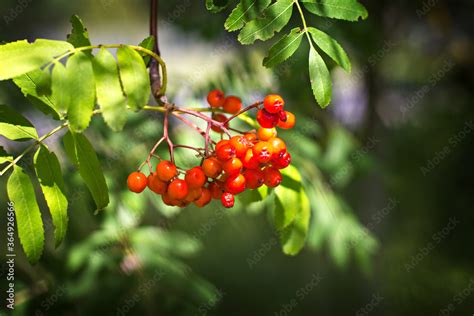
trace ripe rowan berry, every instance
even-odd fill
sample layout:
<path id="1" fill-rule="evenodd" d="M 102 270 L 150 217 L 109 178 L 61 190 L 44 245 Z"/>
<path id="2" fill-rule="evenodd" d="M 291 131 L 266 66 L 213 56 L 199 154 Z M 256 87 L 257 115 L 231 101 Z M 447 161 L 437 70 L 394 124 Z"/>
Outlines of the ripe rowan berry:
<path id="1" fill-rule="evenodd" d="M 222 163 L 222 168 L 227 175 L 235 174 L 236 173 L 240 173 L 240 170 L 241 172 L 243 166 L 242 162 L 239 158 L 235 157 L 234 157 Z"/>
<path id="2" fill-rule="evenodd" d="M 277 137 L 275 137 L 268 140 L 269 145 L 270 143 L 271 150 L 274 155 L 278 155 L 280 152 L 285 151 L 286 151 L 286 146 L 285 142 L 281 139 Z"/>
<path id="3" fill-rule="evenodd" d="M 221 163 L 216 158 L 212 157 L 211 157 L 204 160 L 202 166 L 203 171 L 207 177 L 213 178 L 217 178 L 221 172 L 222 170 Z"/>
<path id="4" fill-rule="evenodd" d="M 254 143 L 257 139 L 257 135 L 253 133 L 246 133 L 244 136 L 244 137 L 247 141 L 249 145 Z"/>
<path id="5" fill-rule="evenodd" d="M 128 176 L 127 181 L 127 183 L 129 190 L 136 193 L 140 193 L 141 192 L 146 188 L 148 181 L 147 177 L 143 173 L 139 172 L 133 172 Z"/>
<path id="6" fill-rule="evenodd" d="M 279 170 L 273 167 L 267 167 L 263 169 L 264 177 L 264 182 L 267 186 L 272 188 L 278 186 L 282 181 L 282 176 Z"/>
<path id="7" fill-rule="evenodd" d="M 291 162 L 291 156 L 289 152 L 285 151 L 282 151 L 278 154 L 273 156 L 272 159 L 272 166 L 273 166 L 278 169 L 283 169 L 287 167 Z"/>
<path id="8" fill-rule="evenodd" d="M 224 188 L 226 192 L 229 192 L 233 194 L 238 194 L 244 191 L 246 182 L 245 178 L 242 174 L 238 173 L 236 174 L 230 175 L 225 182 Z"/>
<path id="9" fill-rule="evenodd" d="M 246 180 L 246 187 L 250 189 L 255 189 L 263 185 L 264 183 L 264 173 L 260 170 L 257 169 L 253 170 L 248 169 L 243 172 L 243 174 Z"/>
<path id="10" fill-rule="evenodd" d="M 159 178 L 163 181 L 167 182 L 174 178 L 178 173 L 177 169 L 175 165 L 169 161 L 164 160 L 159 163 L 158 164 L 156 168 L 156 173 Z"/>
<path id="11" fill-rule="evenodd" d="M 226 208 L 230 208 L 234 206 L 235 200 L 234 195 L 228 192 L 226 192 L 221 195 L 221 201 L 222 205 Z"/>
<path id="12" fill-rule="evenodd" d="M 275 137 L 277 136 L 277 132 L 275 128 L 266 128 L 260 127 L 257 132 L 258 139 L 263 140 L 261 141 L 266 141 L 273 137 Z"/>
<path id="13" fill-rule="evenodd" d="M 207 188 L 203 188 L 202 191 L 201 195 L 198 199 L 194 201 L 194 204 L 199 207 L 203 207 L 209 203 L 210 202 L 212 198 L 211 191 Z"/>
<path id="14" fill-rule="evenodd" d="M 256 169 L 260 167 L 260 163 L 256 156 L 254 156 L 253 151 L 253 149 L 248 149 L 242 161 L 243 164 L 245 168 L 250 169 Z"/>
<path id="15" fill-rule="evenodd" d="M 218 148 L 216 151 L 216 156 L 219 160 L 224 161 L 225 161 L 234 157 L 235 157 L 236 153 L 236 149 L 229 143 L 226 143 Z"/>
<path id="16" fill-rule="evenodd" d="M 211 182 L 208 187 L 211 193 L 213 199 L 218 199 L 220 198 L 222 194 L 222 190 L 220 186 L 217 182 Z"/>
<path id="17" fill-rule="evenodd" d="M 170 206 L 178 206 L 180 203 L 180 201 L 171 198 L 168 193 L 166 193 L 161 195 L 163 203 Z"/>
<path id="18" fill-rule="evenodd" d="M 171 199 L 180 200 L 184 199 L 187 195 L 189 191 L 188 187 L 185 181 L 181 179 L 175 179 L 169 184 L 168 188 L 167 193 Z"/>
<path id="19" fill-rule="evenodd" d="M 230 141 L 228 140 L 223 140 L 225 139 L 221 140 L 215 145 L 215 149 L 216 151 L 222 146 L 230 143 Z"/>
<path id="20" fill-rule="evenodd" d="M 272 157 L 273 152 L 272 149 L 272 145 L 268 142 L 263 141 L 256 143 L 254 147 L 252 148 L 253 152 L 253 154 L 260 163 L 266 163 L 270 161 Z"/>
<path id="21" fill-rule="evenodd" d="M 185 200 L 187 202 L 192 202 L 200 198 L 202 194 L 202 190 L 204 190 L 200 187 L 196 188 L 191 188 L 188 190 L 188 194 L 186 195 Z"/>
<path id="22" fill-rule="evenodd" d="M 217 121 L 218 122 L 224 122 L 228 119 L 227 118 L 224 114 L 218 113 L 212 115 L 213 120 Z M 211 128 L 214 131 L 222 134 L 224 131 L 218 126 L 212 125 Z M 227 128 L 228 126 L 228 124 L 223 125 Z"/>
<path id="23" fill-rule="evenodd" d="M 280 115 L 271 113 L 264 109 L 262 109 L 257 112 L 257 120 L 261 127 L 267 128 L 271 128 L 276 126 L 278 124 L 279 120 L 279 116 Z"/>
<path id="24" fill-rule="evenodd" d="M 283 110 L 284 104 L 284 100 L 278 95 L 273 94 L 265 97 L 264 102 L 264 108 L 270 113 L 277 113 Z"/>
<path id="25" fill-rule="evenodd" d="M 242 106 L 242 102 L 240 98 L 235 96 L 228 96 L 227 98 L 226 96 L 223 106 L 223 108 L 226 113 L 232 114 L 236 114 L 241 110 Z"/>
<path id="26" fill-rule="evenodd" d="M 279 127 L 283 129 L 290 129 L 294 127 L 296 119 L 295 120 L 295 116 L 293 113 L 286 111 L 285 110 L 286 117 L 286 121 L 284 121 L 280 120 L 277 125 Z"/>
<path id="27" fill-rule="evenodd" d="M 167 188 L 167 182 L 161 180 L 156 173 L 154 173 L 149 175 L 148 178 L 148 186 L 150 190 L 158 194 L 163 194 L 166 192 Z"/>
<path id="28" fill-rule="evenodd" d="M 185 178 L 185 180 L 189 188 L 192 189 L 196 188 L 200 188 L 206 183 L 207 179 L 207 178 L 202 169 L 202 167 L 198 166 L 196 166 L 186 171 Z"/>
<path id="29" fill-rule="evenodd" d="M 240 158 L 244 156 L 249 146 L 248 147 L 248 142 L 246 138 L 242 136 L 233 136 L 229 141 L 230 144 L 235 148 L 235 152 L 236 156 Z"/>
<path id="30" fill-rule="evenodd" d="M 214 108 L 222 107 L 225 101 L 225 96 L 223 91 L 217 89 L 215 90 L 210 91 L 207 97 L 207 100 L 210 106 Z"/>

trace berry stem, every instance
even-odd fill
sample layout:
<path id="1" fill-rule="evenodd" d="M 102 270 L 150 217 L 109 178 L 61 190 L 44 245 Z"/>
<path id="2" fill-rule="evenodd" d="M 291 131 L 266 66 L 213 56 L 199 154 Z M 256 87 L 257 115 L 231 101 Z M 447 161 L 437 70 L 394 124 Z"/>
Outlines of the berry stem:
<path id="1" fill-rule="evenodd" d="M 263 101 L 258 101 L 260 102 L 257 102 L 244 108 L 237 113 L 229 117 L 223 124 L 226 124 L 233 119 L 246 112 L 263 104 Z"/>

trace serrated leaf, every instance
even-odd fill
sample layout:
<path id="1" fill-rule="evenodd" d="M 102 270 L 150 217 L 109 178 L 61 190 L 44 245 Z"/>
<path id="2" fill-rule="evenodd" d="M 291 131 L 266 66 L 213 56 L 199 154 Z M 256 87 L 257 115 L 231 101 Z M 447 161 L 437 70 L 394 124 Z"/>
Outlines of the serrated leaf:
<path id="1" fill-rule="evenodd" d="M 150 36 L 146 38 L 138 45 L 140 46 L 147 49 L 152 51 L 155 43 L 154 36 Z M 148 65 L 151 57 L 147 54 L 143 52 L 139 52 L 139 53 L 142 57 L 146 65 Z"/>
<path id="2" fill-rule="evenodd" d="M 312 47 L 310 47 L 309 58 L 309 71 L 312 90 L 315 97 L 320 106 L 324 108 L 329 104 L 331 100 L 332 90 L 332 84 L 330 74 L 328 69 L 325 63 L 322 58 L 316 50 Z"/>
<path id="3" fill-rule="evenodd" d="M 304 7 L 310 12 L 317 15 L 324 17 L 347 20 L 350 21 L 356 21 L 360 19 L 358 18 L 367 19 L 368 13 L 364 6 L 355 0 L 302 0 Z"/>
<path id="4" fill-rule="evenodd" d="M 250 21 L 258 17 L 264 9 L 266 9 L 270 4 L 272 0 L 241 0 L 237 6 L 234 9 L 226 20 L 224 25 L 226 30 L 230 31 L 228 32 L 239 30 L 244 26 L 246 22 Z"/>
<path id="5" fill-rule="evenodd" d="M 275 33 L 280 31 L 289 21 L 291 17 L 293 8 L 294 0 L 278 0 L 273 4 L 271 5 L 263 12 L 264 18 L 258 18 L 247 23 L 243 28 L 239 34 L 238 39 L 242 44 L 246 45 L 254 43 L 258 39 L 264 41 L 273 37 Z"/>
<path id="6" fill-rule="evenodd" d="M 150 94 L 150 81 L 146 67 L 146 66 L 141 56 L 136 51 L 124 45 L 117 50 L 117 56 L 121 80 L 122 80 L 123 87 L 128 99 L 128 105 L 132 110 L 137 111 L 142 108 L 147 104 Z"/>
<path id="7" fill-rule="evenodd" d="M 68 220 L 67 207 L 68 209 L 68 202 L 64 192 L 64 182 L 59 162 L 55 154 L 42 145 L 39 148 L 34 157 L 34 164 L 36 172 L 44 197 L 49 208 L 53 223 L 55 228 L 54 232 L 55 242 L 55 246 L 58 247 L 64 238 L 67 230 Z"/>
<path id="8" fill-rule="evenodd" d="M 223 10 L 230 4 L 230 0 L 206 0 L 205 5 L 206 5 L 206 9 L 213 13 L 215 13 L 219 12 Z"/>
<path id="9" fill-rule="evenodd" d="M 15 111 L 11 108 L 5 105 L 0 105 L 0 135 L 1 135 L 11 140 L 17 141 L 21 141 L 33 139 L 37 139 L 38 135 L 36 130 L 31 123 L 24 117 L 20 114 Z"/>
<path id="10" fill-rule="evenodd" d="M 43 70 L 36 69 L 20 76 L 13 78 L 13 82 L 20 88 L 25 97 L 27 97 L 30 101 L 35 106 L 46 115 L 51 114 L 54 118 L 59 120 L 60 116 L 58 109 L 51 96 L 51 77 L 49 73 Z"/>
<path id="11" fill-rule="evenodd" d="M 33 186 L 29 177 L 20 166 L 15 165 L 7 184 L 8 198 L 14 203 L 15 215 L 19 238 L 25 253 L 30 262 L 34 263 L 38 261 L 43 251 L 44 245 L 44 229 L 40 211 L 37 203 Z"/>
<path id="12" fill-rule="evenodd" d="M 310 33 L 313 40 L 319 48 L 323 51 L 330 57 L 340 66 L 348 72 L 352 71 L 351 70 L 351 64 L 349 59 L 347 55 L 344 50 L 337 41 L 327 34 L 313 27 L 309 27 L 308 30 Z"/>
<path id="13" fill-rule="evenodd" d="M 68 156 L 78 169 L 81 176 L 90 191 L 95 202 L 98 210 L 105 208 L 109 203 L 109 196 L 108 189 L 99 160 L 91 144 L 84 134 L 68 132 L 65 135 L 63 139 Z"/>
<path id="14" fill-rule="evenodd" d="M 281 171 L 283 178 L 283 183 L 274 189 L 275 195 L 275 201 L 274 220 L 276 230 L 281 230 L 293 222 L 294 218 L 298 214 L 301 202 L 301 192 L 303 189 L 301 176 L 297 168 L 289 166 Z"/>
<path id="15" fill-rule="evenodd" d="M 52 89 L 51 87 L 52 93 L 51 98 L 57 110 L 61 112 L 67 112 L 70 102 L 70 98 L 68 86 L 69 85 L 67 75 L 66 69 L 62 63 L 56 63 L 52 71 Z"/>
<path id="16" fill-rule="evenodd" d="M 118 67 L 114 57 L 108 50 L 102 48 L 93 60 L 93 66 L 96 84 L 97 100 L 102 112 L 105 121 L 110 128 L 115 131 L 120 131 L 123 127 L 126 121 L 127 115 L 127 102 L 123 92 L 119 76 Z"/>
<path id="17" fill-rule="evenodd" d="M 0 146 L 0 164 L 2 164 L 7 162 L 11 162 L 13 161 L 13 157 L 6 152 L 2 146 Z"/>
<path id="18" fill-rule="evenodd" d="M 56 57 L 74 48 L 69 42 L 39 39 L 33 43 L 29 43 L 25 40 L 0 45 L 0 80 L 10 79 L 24 74 L 39 68 Z"/>
<path id="19" fill-rule="evenodd" d="M 80 17 L 76 15 L 72 15 L 70 21 L 72 26 L 72 30 L 70 34 L 68 34 L 67 38 L 68 42 L 72 44 L 75 47 L 80 47 L 91 46 L 91 43 L 89 37 L 88 31 Z M 92 53 L 89 49 L 89 51 L 85 51 L 85 54 L 92 57 Z"/>
<path id="20" fill-rule="evenodd" d="M 66 66 L 66 83 L 64 87 L 69 99 L 68 115 L 68 119 L 71 129 L 76 132 L 80 132 L 86 129 L 90 122 L 95 104 L 95 98 L 96 94 L 93 69 L 91 60 L 88 56 L 81 52 L 77 52 L 68 59 Z"/>
<path id="21" fill-rule="evenodd" d="M 300 45 L 302 38 L 305 33 L 298 28 L 293 28 L 289 34 L 283 37 L 275 44 L 271 47 L 269 51 L 268 56 L 264 58 L 263 63 L 264 66 L 269 68 L 274 66 L 284 61 L 293 55 Z"/>

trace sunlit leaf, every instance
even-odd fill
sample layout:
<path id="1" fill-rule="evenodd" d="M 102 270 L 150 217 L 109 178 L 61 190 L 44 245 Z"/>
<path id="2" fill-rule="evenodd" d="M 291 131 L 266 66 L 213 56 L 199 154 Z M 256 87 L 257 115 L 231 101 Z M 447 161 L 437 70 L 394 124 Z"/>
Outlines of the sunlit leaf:
<path id="1" fill-rule="evenodd" d="M 88 32 L 82 21 L 79 16 L 73 15 L 70 20 L 72 26 L 72 30 L 70 34 L 68 34 L 67 38 L 68 42 L 72 44 L 75 48 L 79 47 L 92 46 L 90 41 Z M 83 52 L 91 57 L 93 56 L 90 50 Z"/>
<path id="2" fill-rule="evenodd" d="M 140 46 L 151 51 L 153 51 L 154 45 L 155 43 L 154 36 L 150 36 L 146 38 L 141 42 L 139 43 L 139 47 Z M 146 65 L 149 63 L 151 56 L 143 52 L 139 52 L 139 53 L 142 57 Z"/>
<path id="3" fill-rule="evenodd" d="M 318 47 L 322 50 L 336 62 L 340 66 L 348 72 L 352 71 L 351 70 L 351 64 L 349 59 L 343 48 L 339 44 L 338 42 L 327 34 L 313 27 L 309 27 L 308 30 L 310 33 L 312 38 Z"/>
<path id="4" fill-rule="evenodd" d="M 240 29 L 244 26 L 246 22 L 250 21 L 258 17 L 261 12 L 271 4 L 271 0 L 241 0 L 231 13 L 225 22 L 224 27 L 229 31 L 235 31 Z"/>
<path id="5" fill-rule="evenodd" d="M 1 135 L 11 140 L 22 141 L 32 139 L 37 139 L 38 135 L 36 130 L 30 122 L 20 114 L 13 110 L 12 108 L 5 105 L 0 105 L 0 135 Z"/>
<path id="6" fill-rule="evenodd" d="M 0 164 L 5 164 L 3 163 L 11 162 L 13 161 L 13 157 L 6 152 L 2 146 L 0 146 Z"/>
<path id="7" fill-rule="evenodd" d="M 62 112 L 66 112 L 69 107 L 71 95 L 70 96 L 68 86 L 69 84 L 66 69 L 62 63 L 56 63 L 52 71 L 52 93 L 51 97 L 58 111 Z"/>
<path id="8" fill-rule="evenodd" d="M 368 13 L 364 6 L 355 0 L 302 0 L 304 7 L 309 11 L 314 14 L 325 17 L 353 21 L 357 21 L 359 18 L 366 19 L 368 15 Z"/>
<path id="9" fill-rule="evenodd" d="M 271 47 L 269 51 L 268 56 L 264 58 L 263 63 L 264 66 L 269 68 L 274 66 L 284 61 L 293 55 L 300 45 L 302 38 L 304 34 L 299 28 L 293 28 L 289 34 L 283 37 L 275 44 Z"/>
<path id="10" fill-rule="evenodd" d="M 309 71 L 312 90 L 315 97 L 320 106 L 324 108 L 329 104 L 331 100 L 332 90 L 332 84 L 330 74 L 328 69 L 324 61 L 316 50 L 311 46 L 309 56 Z"/>

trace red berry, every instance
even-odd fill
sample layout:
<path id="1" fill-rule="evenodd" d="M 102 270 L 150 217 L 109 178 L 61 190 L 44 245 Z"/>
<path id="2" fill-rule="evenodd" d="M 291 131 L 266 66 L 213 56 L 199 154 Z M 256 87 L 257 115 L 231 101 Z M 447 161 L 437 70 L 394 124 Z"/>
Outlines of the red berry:
<path id="1" fill-rule="evenodd" d="M 286 112 L 282 110 L 283 111 L 278 112 L 279 120 L 280 121 L 282 122 L 286 122 L 287 120 L 287 116 Z"/>
<path id="2" fill-rule="evenodd" d="M 250 169 L 256 169 L 260 167 L 260 163 L 256 156 L 254 156 L 253 151 L 252 149 L 248 149 L 242 161 L 243 164 L 245 168 Z"/>
<path id="3" fill-rule="evenodd" d="M 294 127 L 295 123 L 295 116 L 293 113 L 286 111 L 285 110 L 286 117 L 286 121 L 284 121 L 280 120 L 277 125 L 279 127 L 283 129 L 290 129 Z"/>
<path id="4" fill-rule="evenodd" d="M 207 97 L 207 100 L 210 106 L 214 108 L 222 107 L 225 101 L 225 96 L 223 91 L 217 89 L 210 92 L 209 93 Z"/>
<path id="5" fill-rule="evenodd" d="M 244 171 L 243 174 L 246 180 L 246 187 L 250 189 L 255 189 L 263 185 L 264 183 L 264 174 L 261 170 L 255 169 L 257 170 L 249 170 L 251 169 Z"/>
<path id="6" fill-rule="evenodd" d="M 224 161 L 228 160 L 236 156 L 236 149 L 229 143 L 227 143 L 221 146 L 216 149 L 216 156 L 219 160 Z"/>
<path id="7" fill-rule="evenodd" d="M 247 140 L 248 144 L 251 144 L 256 141 L 257 137 L 257 135 L 253 133 L 246 133 L 244 136 L 245 139 Z"/>
<path id="8" fill-rule="evenodd" d="M 255 144 L 255 145 L 252 150 L 253 150 L 253 154 L 260 163 L 266 163 L 270 161 L 272 157 L 273 152 L 272 149 L 272 145 L 268 142 L 262 141 Z"/>
<path id="9" fill-rule="evenodd" d="M 243 166 L 242 161 L 238 158 L 234 157 L 224 162 L 223 161 L 222 168 L 226 174 L 231 175 L 231 174 L 240 173 L 240 170 L 241 172 Z"/>
<path id="10" fill-rule="evenodd" d="M 264 177 L 264 182 L 267 186 L 272 188 L 278 186 L 282 181 L 282 176 L 279 170 L 275 168 L 271 167 L 266 167 L 268 168 L 263 169 Z"/>
<path id="11" fill-rule="evenodd" d="M 232 114 L 236 114 L 240 111 L 242 107 L 242 103 L 241 99 L 235 96 L 229 96 L 225 98 L 225 101 L 223 105 L 223 108 L 226 113 Z"/>
<path id="12" fill-rule="evenodd" d="M 187 202 L 191 202 L 195 201 L 201 197 L 203 189 L 200 186 L 199 188 L 195 188 L 191 189 L 191 188 L 188 190 L 188 194 L 186 195 L 185 200 Z"/>
<path id="13" fill-rule="evenodd" d="M 159 178 L 163 181 L 167 182 L 174 178 L 178 173 L 177 169 L 175 165 L 169 161 L 164 160 L 159 163 L 158 164 L 156 168 L 156 173 Z"/>
<path id="14" fill-rule="evenodd" d="M 212 197 L 211 192 L 208 188 L 204 188 L 203 187 L 201 196 L 196 200 L 194 202 L 195 205 L 199 207 L 203 207 L 208 204 L 211 201 Z"/>
<path id="15" fill-rule="evenodd" d="M 286 151 L 286 146 L 285 142 L 281 139 L 277 137 L 275 137 L 268 140 L 269 145 L 270 143 L 271 150 L 274 155 L 278 155 L 280 152 L 285 151 Z"/>
<path id="16" fill-rule="evenodd" d="M 204 172 L 200 166 L 196 166 L 186 171 L 185 178 L 185 180 L 187 184 L 190 189 L 196 188 L 200 188 L 206 183 L 207 179 L 206 174 L 205 176 Z"/>
<path id="17" fill-rule="evenodd" d="M 273 114 L 264 109 L 262 109 L 257 112 L 257 120 L 261 127 L 267 128 L 271 128 L 276 126 L 279 122 L 279 118 L 278 114 Z"/>
<path id="18" fill-rule="evenodd" d="M 128 187 L 130 191 L 137 193 L 141 192 L 146 188 L 148 181 L 147 177 L 143 173 L 139 172 L 133 172 L 128 176 L 127 183 Z"/>
<path id="19" fill-rule="evenodd" d="M 219 114 L 214 114 L 212 115 L 212 119 L 218 122 L 224 122 L 228 119 L 227 118 L 224 114 L 218 113 Z M 220 127 L 213 125 L 212 124 L 211 129 L 214 131 L 222 134 L 224 131 Z M 228 126 L 228 124 L 225 124 L 226 129 Z"/>
<path id="20" fill-rule="evenodd" d="M 270 138 L 275 137 L 277 136 L 277 132 L 275 128 L 266 128 L 260 127 L 257 132 L 257 135 L 260 140 L 265 141 L 269 140 Z"/>
<path id="21" fill-rule="evenodd" d="M 229 142 L 235 149 L 236 156 L 240 158 L 244 156 L 249 146 L 248 145 L 249 143 L 245 137 L 241 136 L 235 136 L 231 138 Z"/>
<path id="22" fill-rule="evenodd" d="M 170 206 L 178 206 L 180 202 L 178 200 L 172 199 L 166 192 L 165 194 L 161 195 L 163 203 Z"/>
<path id="23" fill-rule="evenodd" d="M 229 176 L 225 183 L 224 190 L 233 194 L 238 194 L 244 191 L 245 189 L 245 185 L 246 183 L 245 178 L 242 174 L 238 173 L 239 174 L 234 174 Z"/>
<path id="24" fill-rule="evenodd" d="M 275 156 L 275 154 L 272 158 L 272 164 L 275 168 L 279 169 L 283 169 L 287 167 L 291 162 L 291 156 L 289 152 L 285 151 L 281 151 L 280 153 Z"/>
<path id="25" fill-rule="evenodd" d="M 213 182 L 209 184 L 209 189 L 211 192 L 212 198 L 214 199 L 218 199 L 221 197 L 222 191 L 221 187 L 220 186 L 217 182 Z"/>
<path id="26" fill-rule="evenodd" d="M 175 179 L 169 184 L 167 192 L 169 196 L 171 199 L 180 200 L 184 199 L 187 195 L 189 191 L 188 187 L 185 181 L 181 179 Z"/>
<path id="27" fill-rule="evenodd" d="M 216 158 L 212 157 L 208 158 L 203 161 L 202 168 L 206 176 L 212 178 L 217 178 L 221 172 L 222 170 L 221 163 Z"/>
<path id="28" fill-rule="evenodd" d="M 148 178 L 148 186 L 150 190 L 158 194 L 163 194 L 166 192 L 167 188 L 167 182 L 163 181 L 157 176 L 156 172 L 154 173 L 149 175 Z"/>
<path id="29" fill-rule="evenodd" d="M 272 94 L 274 95 L 269 95 L 265 97 L 264 102 L 264 108 L 270 113 L 277 113 L 281 111 L 283 109 L 284 105 L 284 100 L 278 95 L 276 95 Z"/>
<path id="30" fill-rule="evenodd" d="M 228 192 L 224 192 L 221 197 L 221 201 L 222 205 L 226 208 L 230 208 L 234 206 L 235 200 L 234 195 Z"/>

